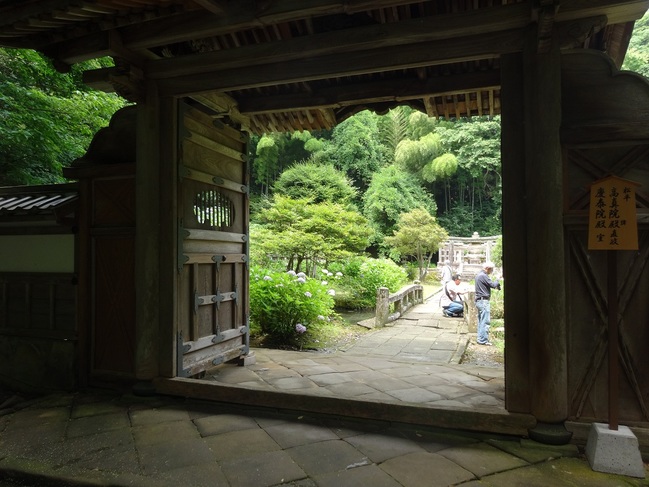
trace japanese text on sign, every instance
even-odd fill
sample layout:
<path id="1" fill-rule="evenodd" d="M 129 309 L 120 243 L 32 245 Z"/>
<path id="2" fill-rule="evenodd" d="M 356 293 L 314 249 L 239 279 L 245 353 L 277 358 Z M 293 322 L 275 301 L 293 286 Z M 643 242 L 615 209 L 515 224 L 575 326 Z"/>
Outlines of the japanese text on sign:
<path id="1" fill-rule="evenodd" d="M 592 250 L 638 250 L 635 195 L 635 183 L 615 177 L 611 177 L 595 182 L 591 187 L 590 201 L 589 232 L 588 248 Z"/>

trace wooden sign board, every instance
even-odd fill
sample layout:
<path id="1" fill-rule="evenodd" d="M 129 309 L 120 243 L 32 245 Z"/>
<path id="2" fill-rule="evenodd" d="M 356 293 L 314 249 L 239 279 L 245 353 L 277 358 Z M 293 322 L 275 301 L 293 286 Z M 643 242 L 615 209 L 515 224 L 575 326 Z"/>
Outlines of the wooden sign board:
<path id="1" fill-rule="evenodd" d="M 591 186 L 590 196 L 589 229 L 588 250 L 638 250 L 638 240 L 635 193 L 635 188 L 640 185 L 634 182 L 612 176 L 594 182 Z"/>

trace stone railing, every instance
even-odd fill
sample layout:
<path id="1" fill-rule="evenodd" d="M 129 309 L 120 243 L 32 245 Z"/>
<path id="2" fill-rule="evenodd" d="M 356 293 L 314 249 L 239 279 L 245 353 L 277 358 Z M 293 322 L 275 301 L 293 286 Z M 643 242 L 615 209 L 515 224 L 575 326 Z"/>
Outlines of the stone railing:
<path id="1" fill-rule="evenodd" d="M 413 284 L 404 287 L 394 293 L 390 294 L 388 288 L 382 287 L 377 290 L 375 327 L 381 327 L 397 319 L 405 313 L 407 309 L 419 303 L 423 303 L 423 286 L 420 284 Z M 390 314 L 390 305 L 394 302 L 394 310 Z"/>

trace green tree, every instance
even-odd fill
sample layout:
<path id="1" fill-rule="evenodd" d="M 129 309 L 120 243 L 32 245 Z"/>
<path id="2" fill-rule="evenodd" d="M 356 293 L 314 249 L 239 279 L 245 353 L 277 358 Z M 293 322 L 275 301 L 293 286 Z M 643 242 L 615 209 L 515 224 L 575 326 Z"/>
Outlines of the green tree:
<path id="1" fill-rule="evenodd" d="M 286 270 L 292 270 L 296 272 L 303 270 L 311 275 L 315 274 L 316 266 L 331 261 L 344 259 L 353 254 L 361 252 L 367 247 L 372 231 L 364 217 L 359 212 L 348 210 L 339 204 L 328 202 L 313 204 L 307 199 L 296 200 L 276 194 L 272 204 L 260 213 L 261 226 L 251 227 L 251 240 L 263 262 L 280 259 L 286 263 Z"/>
<path id="2" fill-rule="evenodd" d="M 424 279 L 433 255 L 438 249 L 439 243 L 449 238 L 447 232 L 437 223 L 435 218 L 425 208 L 417 208 L 409 212 L 400 215 L 394 235 L 385 237 L 385 243 L 402 255 L 413 256 L 417 261 L 419 269 L 419 279 Z"/>
<path id="3" fill-rule="evenodd" d="M 398 166 L 411 173 L 420 177 L 424 180 L 430 182 L 451 177 L 457 169 L 458 165 L 456 157 L 452 154 L 444 151 L 441 138 L 437 133 L 429 133 L 417 140 L 406 139 L 400 142 L 395 153 L 395 162 Z"/>
<path id="4" fill-rule="evenodd" d="M 62 175 L 62 169 L 84 154 L 96 132 L 107 125 L 115 111 L 126 105 L 125 101 L 116 95 L 93 91 L 81 82 L 81 70 L 108 64 L 106 60 L 95 61 L 75 65 L 70 73 L 64 75 L 56 72 L 48 59 L 32 50 L 0 49 L 0 185 L 46 184 L 66 181 Z"/>
<path id="5" fill-rule="evenodd" d="M 384 116 L 380 117 L 378 121 L 379 135 L 380 140 L 384 148 L 386 160 L 394 160 L 397 148 L 400 142 L 408 137 L 409 123 L 409 112 L 413 110 L 408 107 L 400 106 L 391 110 Z"/>
<path id="6" fill-rule="evenodd" d="M 375 243 L 381 246 L 386 235 L 391 235 L 401 214 L 420 207 L 425 209 L 431 214 L 436 214 L 436 206 L 434 200 L 422 187 L 416 177 L 399 169 L 393 165 L 384 168 L 375 173 L 368 189 L 363 198 L 364 206 L 364 214 L 369 221 L 375 232 Z"/>
<path id="7" fill-rule="evenodd" d="M 338 203 L 344 206 L 353 201 L 356 194 L 356 190 L 343 172 L 338 170 L 331 164 L 321 165 L 311 162 L 297 164 L 283 172 L 274 185 L 273 190 L 275 194 L 279 194 L 295 199 L 308 198 L 312 203 L 333 202 Z"/>
<path id="8" fill-rule="evenodd" d="M 330 142 L 318 156 L 317 162 L 325 161 L 333 163 L 335 167 L 345 172 L 355 186 L 362 194 L 368 187 L 374 173 L 385 165 L 384 156 L 384 148 L 380 141 L 377 115 L 368 111 L 363 111 L 338 124 L 333 131 L 332 138 Z"/>
<path id="9" fill-rule="evenodd" d="M 435 132 L 438 126 L 438 121 L 434 118 L 429 117 L 424 113 L 415 110 L 411 110 L 408 120 L 408 138 L 412 140 L 418 140 L 431 133 Z"/>
<path id="10" fill-rule="evenodd" d="M 649 11 L 642 18 L 636 21 L 622 69 L 626 70 L 630 70 L 649 78 Z"/>
<path id="11" fill-rule="evenodd" d="M 443 145 L 448 152 L 455 154 L 458 166 L 453 178 L 442 182 L 445 186 L 444 191 L 435 191 L 438 202 L 443 211 L 437 218 L 448 231 L 457 236 L 469 236 L 475 231 L 485 234 L 500 234 L 502 194 L 500 147 L 500 118 L 475 117 L 469 120 L 464 120 L 451 124 L 446 124 L 438 129 Z M 453 226 L 461 223 L 456 220 L 467 215 L 470 219 L 474 228 L 467 229 L 466 233 L 455 233 Z"/>
<path id="12" fill-rule="evenodd" d="M 265 134 L 260 137 L 252 136 L 249 145 L 249 155 L 251 162 L 253 190 L 264 196 L 268 196 L 271 189 L 276 180 L 283 172 L 299 162 L 308 159 L 312 152 L 320 150 L 323 144 L 309 132 L 295 132 L 290 134 L 284 133 L 275 133 Z"/>

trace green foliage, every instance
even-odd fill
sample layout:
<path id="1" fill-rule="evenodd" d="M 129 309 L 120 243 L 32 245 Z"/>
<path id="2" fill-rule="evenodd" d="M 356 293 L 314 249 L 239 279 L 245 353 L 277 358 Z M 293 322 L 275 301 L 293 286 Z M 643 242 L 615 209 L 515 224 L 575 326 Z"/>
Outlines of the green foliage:
<path id="1" fill-rule="evenodd" d="M 440 134 L 434 132 L 436 126 L 432 123 L 426 123 L 425 119 L 429 119 L 422 114 L 417 115 L 413 114 L 409 119 L 417 122 L 420 128 L 412 130 L 414 134 L 422 134 L 418 139 L 405 139 L 400 142 L 395 153 L 395 162 L 398 166 L 428 182 L 432 182 L 450 178 L 457 171 L 458 165 L 457 158 L 451 152 L 445 152 Z"/>
<path id="2" fill-rule="evenodd" d="M 503 263 L 502 256 L 502 235 L 497 239 L 496 243 L 491 251 L 491 258 L 494 263 L 497 267 L 502 267 Z"/>
<path id="3" fill-rule="evenodd" d="M 380 141 L 385 148 L 386 159 L 394 159 L 397 147 L 400 142 L 407 138 L 408 130 L 408 113 L 413 110 L 406 107 L 401 106 L 389 111 L 387 115 L 379 118 L 378 124 Z"/>
<path id="4" fill-rule="evenodd" d="M 391 235 L 394 231 L 400 215 L 416 208 L 424 208 L 431 214 L 436 214 L 436 206 L 431 196 L 424 190 L 415 177 L 410 174 L 402 172 L 395 166 L 389 166 L 373 174 L 372 181 L 363 199 L 365 215 L 376 232 L 376 242 L 381 244 L 385 235 Z"/>
<path id="5" fill-rule="evenodd" d="M 464 204 L 453 207 L 446 212 L 440 214 L 437 219 L 438 223 L 452 236 L 469 237 L 476 231 L 483 236 L 489 236 L 501 234 L 502 230 L 501 222 L 499 216 L 500 212 L 500 208 L 495 201 L 484 202 L 482 206 L 473 209 L 468 205 Z"/>
<path id="6" fill-rule="evenodd" d="M 251 137 L 249 145 L 249 155 L 251 160 L 252 178 L 253 188 L 262 194 L 267 195 L 277 178 L 287 169 L 299 162 L 308 159 L 313 151 L 318 146 L 318 142 L 310 142 L 315 138 L 308 132 L 296 132 L 291 134 L 273 133 L 264 135 L 260 137 Z"/>
<path id="7" fill-rule="evenodd" d="M 297 200 L 277 195 L 269 206 L 261 211 L 259 218 L 260 225 L 251 226 L 251 248 L 255 248 L 253 255 L 255 262 L 284 261 L 288 268 L 297 272 L 303 270 L 310 273 L 321 263 L 347 258 L 351 254 L 361 252 L 368 246 L 371 231 L 365 218 L 356 211 L 348 210 L 338 204 L 328 202 L 313 204 L 304 199 Z"/>
<path id="8" fill-rule="evenodd" d="M 496 320 L 504 319 L 504 280 L 500 280 L 501 287 L 501 291 L 493 290 L 492 291 L 490 303 L 490 314 L 492 320 Z"/>
<path id="9" fill-rule="evenodd" d="M 368 111 L 363 111 L 337 125 L 333 131 L 331 143 L 323 153 L 324 160 L 333 163 L 335 167 L 345 172 L 352 182 L 354 186 L 362 192 L 366 190 L 374 173 L 386 163 L 384 157 L 385 150 L 380 141 L 378 122 L 378 115 Z"/>
<path id="10" fill-rule="evenodd" d="M 310 162 L 305 163 L 299 163 L 284 171 L 274 185 L 273 189 L 274 193 L 289 197 L 293 199 L 308 199 L 313 203 L 331 202 L 345 205 L 351 202 L 357 193 L 344 173 L 338 170 L 332 164 L 321 165 Z"/>
<path id="11" fill-rule="evenodd" d="M 405 283 L 407 278 L 407 274 L 405 270 L 398 266 L 395 262 L 390 259 L 373 259 L 369 258 L 360 266 L 358 279 L 359 289 L 359 294 L 362 299 L 366 299 L 370 303 L 375 304 L 377 291 L 380 287 L 387 287 L 391 292 L 395 292 L 401 288 Z"/>
<path id="12" fill-rule="evenodd" d="M 411 111 L 409 118 L 409 138 L 412 140 L 419 140 L 431 133 L 435 132 L 438 125 L 437 120 L 429 117 L 425 114 L 419 111 Z"/>
<path id="13" fill-rule="evenodd" d="M 633 71 L 649 78 L 649 11 L 642 18 L 635 23 L 633 33 L 629 43 L 629 47 L 623 64 L 621 69 Z"/>
<path id="14" fill-rule="evenodd" d="M 72 161 L 85 153 L 95 133 L 101 128 L 107 126 L 113 113 L 127 103 L 116 95 L 93 91 L 81 83 L 81 71 L 88 67 L 96 67 L 107 62 L 102 60 L 83 64 L 74 68 L 71 73 L 63 75 L 56 72 L 48 59 L 33 51 L 0 48 L 0 185 L 48 184 L 65 181 L 62 175 L 62 168 L 70 165 Z"/>
<path id="15" fill-rule="evenodd" d="M 412 256 L 416 258 L 419 268 L 419 274 L 418 279 L 423 279 L 429 266 L 432 256 L 439 249 L 439 243 L 447 239 L 448 235 L 444 229 L 438 224 L 435 219 L 428 211 L 423 208 L 417 208 L 409 212 L 400 215 L 396 230 L 393 235 L 385 238 L 385 243 L 402 255 Z"/>
<path id="16" fill-rule="evenodd" d="M 332 263 L 327 270 L 322 270 L 320 275 L 327 283 L 336 289 L 336 306 L 352 309 L 362 309 L 375 307 L 378 287 L 386 287 L 393 293 L 403 286 L 407 280 L 407 272 L 390 259 L 375 259 L 367 257 L 357 257 L 343 263 Z"/>
<path id="17" fill-rule="evenodd" d="M 501 130 L 500 117 L 489 118 L 483 117 L 475 117 L 469 120 L 462 120 L 445 129 L 440 128 L 439 132 L 443 139 L 445 148 L 457 156 L 459 165 L 468 171 L 473 178 L 483 178 L 493 173 L 500 174 L 500 142 Z"/>
<path id="18" fill-rule="evenodd" d="M 299 345 L 304 339 L 304 333 L 308 333 L 311 328 L 317 328 L 319 323 L 324 321 L 332 315 L 334 306 L 333 291 L 318 280 L 309 278 L 305 275 L 292 272 L 276 272 L 257 267 L 252 267 L 250 283 L 250 305 L 251 313 L 250 318 L 275 345 Z M 305 327 L 304 332 L 300 333 L 301 327 Z"/>
<path id="19" fill-rule="evenodd" d="M 453 235 L 470 236 L 474 230 L 481 233 L 494 234 L 490 231 L 486 232 L 477 227 L 468 228 L 459 235 L 448 222 L 464 225 L 457 218 L 458 208 L 466 208 L 471 215 L 471 221 L 485 227 L 500 227 L 502 203 L 500 145 L 500 117 L 475 117 L 469 120 L 463 120 L 453 123 L 440 124 L 437 132 L 441 137 L 445 150 L 457 157 L 457 167 L 445 161 L 436 168 L 441 172 L 446 171 L 448 175 L 454 170 L 452 177 L 444 180 L 442 187 L 436 186 L 436 200 L 443 213 L 438 215 L 440 223 Z"/>

